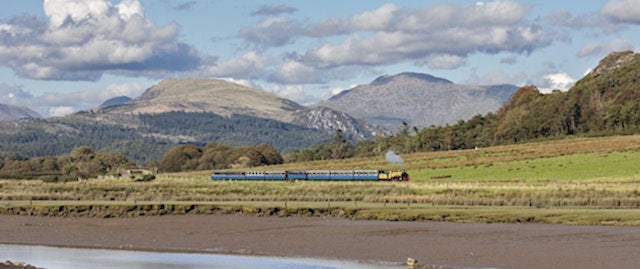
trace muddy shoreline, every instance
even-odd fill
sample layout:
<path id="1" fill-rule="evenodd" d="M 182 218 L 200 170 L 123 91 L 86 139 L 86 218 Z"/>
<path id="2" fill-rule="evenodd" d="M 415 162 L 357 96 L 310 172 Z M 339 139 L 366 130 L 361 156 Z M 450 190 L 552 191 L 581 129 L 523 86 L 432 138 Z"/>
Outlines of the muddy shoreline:
<path id="1" fill-rule="evenodd" d="M 331 217 L 292 217 L 201 214 L 188 215 L 143 216 L 116 218 L 0 215 L 0 243 L 166 251 L 199 252 L 324 258 L 346 260 L 403 262 L 408 257 L 414 257 L 423 263 L 459 268 L 636 268 L 640 261 L 640 227 L 584 226 L 549 225 L 535 224 L 496 224 L 421 222 L 357 221 Z"/>

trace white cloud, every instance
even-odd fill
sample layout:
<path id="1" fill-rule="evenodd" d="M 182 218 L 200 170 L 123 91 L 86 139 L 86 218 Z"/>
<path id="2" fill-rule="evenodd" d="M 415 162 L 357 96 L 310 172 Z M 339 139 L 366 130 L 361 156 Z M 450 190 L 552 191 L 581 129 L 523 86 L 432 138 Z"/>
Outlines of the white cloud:
<path id="1" fill-rule="evenodd" d="M 571 77 L 566 73 L 562 72 L 547 74 L 544 76 L 543 85 L 540 86 L 539 89 L 541 93 L 550 93 L 554 90 L 566 91 L 573 86 L 576 80 Z"/>
<path id="2" fill-rule="evenodd" d="M 465 58 L 457 55 L 445 54 L 434 54 L 428 56 L 425 62 L 430 68 L 437 69 L 456 69 L 464 64 Z"/>
<path id="3" fill-rule="evenodd" d="M 355 16 L 351 19 L 349 23 L 351 29 L 356 30 L 381 30 L 383 31 L 388 29 L 392 22 L 397 19 L 398 13 L 402 8 L 394 4 L 389 4 L 384 5 L 377 9 L 373 11 L 368 11 L 361 14 Z"/>
<path id="4" fill-rule="evenodd" d="M 281 46 L 289 43 L 293 37 L 299 35 L 304 31 L 298 22 L 296 22 L 284 17 L 268 17 L 257 24 L 255 28 L 244 28 L 240 30 L 240 35 L 247 41 L 256 45 L 260 48 Z"/>
<path id="5" fill-rule="evenodd" d="M 13 69 L 18 75 L 29 78 L 51 80 L 97 80 L 105 73 L 125 75 L 164 75 L 172 72 L 192 70 L 200 66 L 203 59 L 195 49 L 177 40 L 178 26 L 174 23 L 159 27 L 145 17 L 143 7 L 138 0 L 123 0 L 114 6 L 109 0 L 44 0 L 44 8 L 48 21 L 43 21 L 33 17 L 26 16 L 12 20 L 10 24 L 3 24 L 0 28 L 0 64 Z"/>
<path id="6" fill-rule="evenodd" d="M 614 22 L 621 23 L 625 23 L 640 24 L 640 0 L 610 0 L 601 10 L 601 15 L 610 20 Z"/>
<path id="7" fill-rule="evenodd" d="M 504 71 L 492 71 L 494 72 L 489 72 L 480 76 L 476 74 L 472 74 L 471 76 L 465 83 L 469 84 L 478 85 L 489 85 L 512 84 L 518 86 L 524 84 L 528 77 L 526 73 L 518 73 L 511 75 Z"/>
<path id="8" fill-rule="evenodd" d="M 297 61 L 290 60 L 284 62 L 280 65 L 278 70 L 273 73 L 270 78 L 271 81 L 288 84 L 295 84 L 312 83 L 319 82 L 322 80 L 319 75 L 320 75 L 320 71 L 315 68 L 316 67 L 309 66 Z"/>
<path id="9" fill-rule="evenodd" d="M 280 85 L 270 84 L 268 85 L 264 85 L 260 88 L 277 95 L 281 97 L 289 99 L 300 104 L 307 105 L 314 103 L 320 100 L 318 97 L 312 96 L 307 93 L 302 85 Z"/>
<path id="10" fill-rule="evenodd" d="M 352 89 L 358 86 L 359 85 L 353 84 L 350 85 L 346 87 L 333 87 L 325 91 L 321 94 L 321 98 L 324 100 L 328 99 L 345 91 L 348 90 Z"/>
<path id="11" fill-rule="evenodd" d="M 57 117 L 62 116 L 68 115 L 74 112 L 75 112 L 74 108 L 69 106 L 58 106 L 56 107 L 51 107 L 49 110 L 49 116 Z"/>
<path id="12" fill-rule="evenodd" d="M 234 83 L 248 87 L 253 88 L 257 88 L 258 86 L 252 81 L 241 79 L 237 79 L 230 77 L 220 77 L 222 78 L 218 78 L 218 79 Z"/>
<path id="13" fill-rule="evenodd" d="M 247 42 L 261 48 L 287 45 L 299 38 L 323 38 L 315 40 L 326 42 L 304 52 L 294 52 L 284 60 L 275 73 L 270 75 L 270 80 L 286 83 L 317 83 L 323 80 L 319 75 L 336 74 L 333 70 L 353 66 L 368 67 L 383 66 L 405 62 L 412 62 L 418 65 L 426 65 L 435 69 L 454 69 L 463 66 L 468 55 L 476 53 L 485 53 L 496 54 L 500 52 L 528 53 L 551 44 L 553 38 L 535 23 L 527 21 L 525 17 L 529 12 L 530 6 L 518 2 L 507 0 L 499 0 L 468 5 L 444 4 L 414 9 L 404 8 L 395 4 L 385 4 L 376 9 L 345 17 L 328 18 L 318 23 L 301 23 L 285 17 L 267 17 L 254 28 L 245 28 L 240 33 Z M 323 39 L 327 37 L 337 40 L 330 43 Z"/>
<path id="14" fill-rule="evenodd" d="M 270 60 L 267 56 L 262 55 L 255 51 L 250 51 L 241 56 L 228 60 L 219 62 L 215 65 L 205 67 L 200 73 L 205 76 L 224 77 L 232 77 L 238 79 L 256 79 L 263 78 L 265 74 Z"/>
<path id="15" fill-rule="evenodd" d="M 133 98 L 139 96 L 147 87 L 139 83 L 132 82 L 130 83 L 124 83 L 107 85 L 103 88 L 96 88 L 83 91 L 62 94 L 60 93 L 47 93 L 37 96 L 32 95 L 18 86 L 12 86 L 5 84 L 0 84 L 0 98 L 5 96 L 8 98 L 2 98 L 1 102 L 20 106 L 25 106 L 36 111 L 45 117 L 51 115 L 64 115 L 81 110 L 96 107 L 105 101 L 114 97 L 123 96 L 127 96 Z"/>

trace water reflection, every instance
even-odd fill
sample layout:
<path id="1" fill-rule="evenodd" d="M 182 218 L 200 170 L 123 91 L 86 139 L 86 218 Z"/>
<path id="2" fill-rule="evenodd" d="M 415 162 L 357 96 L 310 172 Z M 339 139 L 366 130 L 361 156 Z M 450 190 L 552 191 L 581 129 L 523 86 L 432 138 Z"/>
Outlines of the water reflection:
<path id="1" fill-rule="evenodd" d="M 286 258 L 226 255 L 212 254 L 174 253 L 165 253 L 141 251 L 115 250 L 70 248 L 16 245 L 8 245 L 0 244 L 0 261 L 9 260 L 13 262 L 25 262 L 32 265 L 49 269 L 90 268 L 102 269 L 123 268 L 145 269 L 150 268 L 228 268 L 251 269 L 259 268 L 274 269 L 332 269 L 353 268 L 362 269 L 385 268 L 403 268 L 398 266 L 379 264 L 364 264 L 355 262 L 333 261 L 316 259 Z"/>

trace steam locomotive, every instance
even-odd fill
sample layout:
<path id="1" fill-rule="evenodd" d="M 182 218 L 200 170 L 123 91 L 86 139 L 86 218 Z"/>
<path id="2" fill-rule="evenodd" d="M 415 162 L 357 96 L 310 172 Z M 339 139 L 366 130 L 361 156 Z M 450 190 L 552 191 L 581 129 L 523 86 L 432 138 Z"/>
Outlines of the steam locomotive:
<path id="1" fill-rule="evenodd" d="M 410 181 L 409 175 L 404 171 L 365 170 L 284 170 L 282 171 L 212 171 L 211 180 L 253 180 L 274 181 L 297 180 L 324 181 Z"/>

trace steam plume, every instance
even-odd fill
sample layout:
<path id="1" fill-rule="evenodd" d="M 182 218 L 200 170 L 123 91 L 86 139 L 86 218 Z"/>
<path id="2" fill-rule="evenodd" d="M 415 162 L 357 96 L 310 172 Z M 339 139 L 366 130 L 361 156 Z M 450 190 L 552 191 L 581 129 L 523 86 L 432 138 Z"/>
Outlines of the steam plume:
<path id="1" fill-rule="evenodd" d="M 385 155 L 387 162 L 394 164 L 404 164 L 404 160 L 394 151 L 392 150 L 388 150 Z"/>

